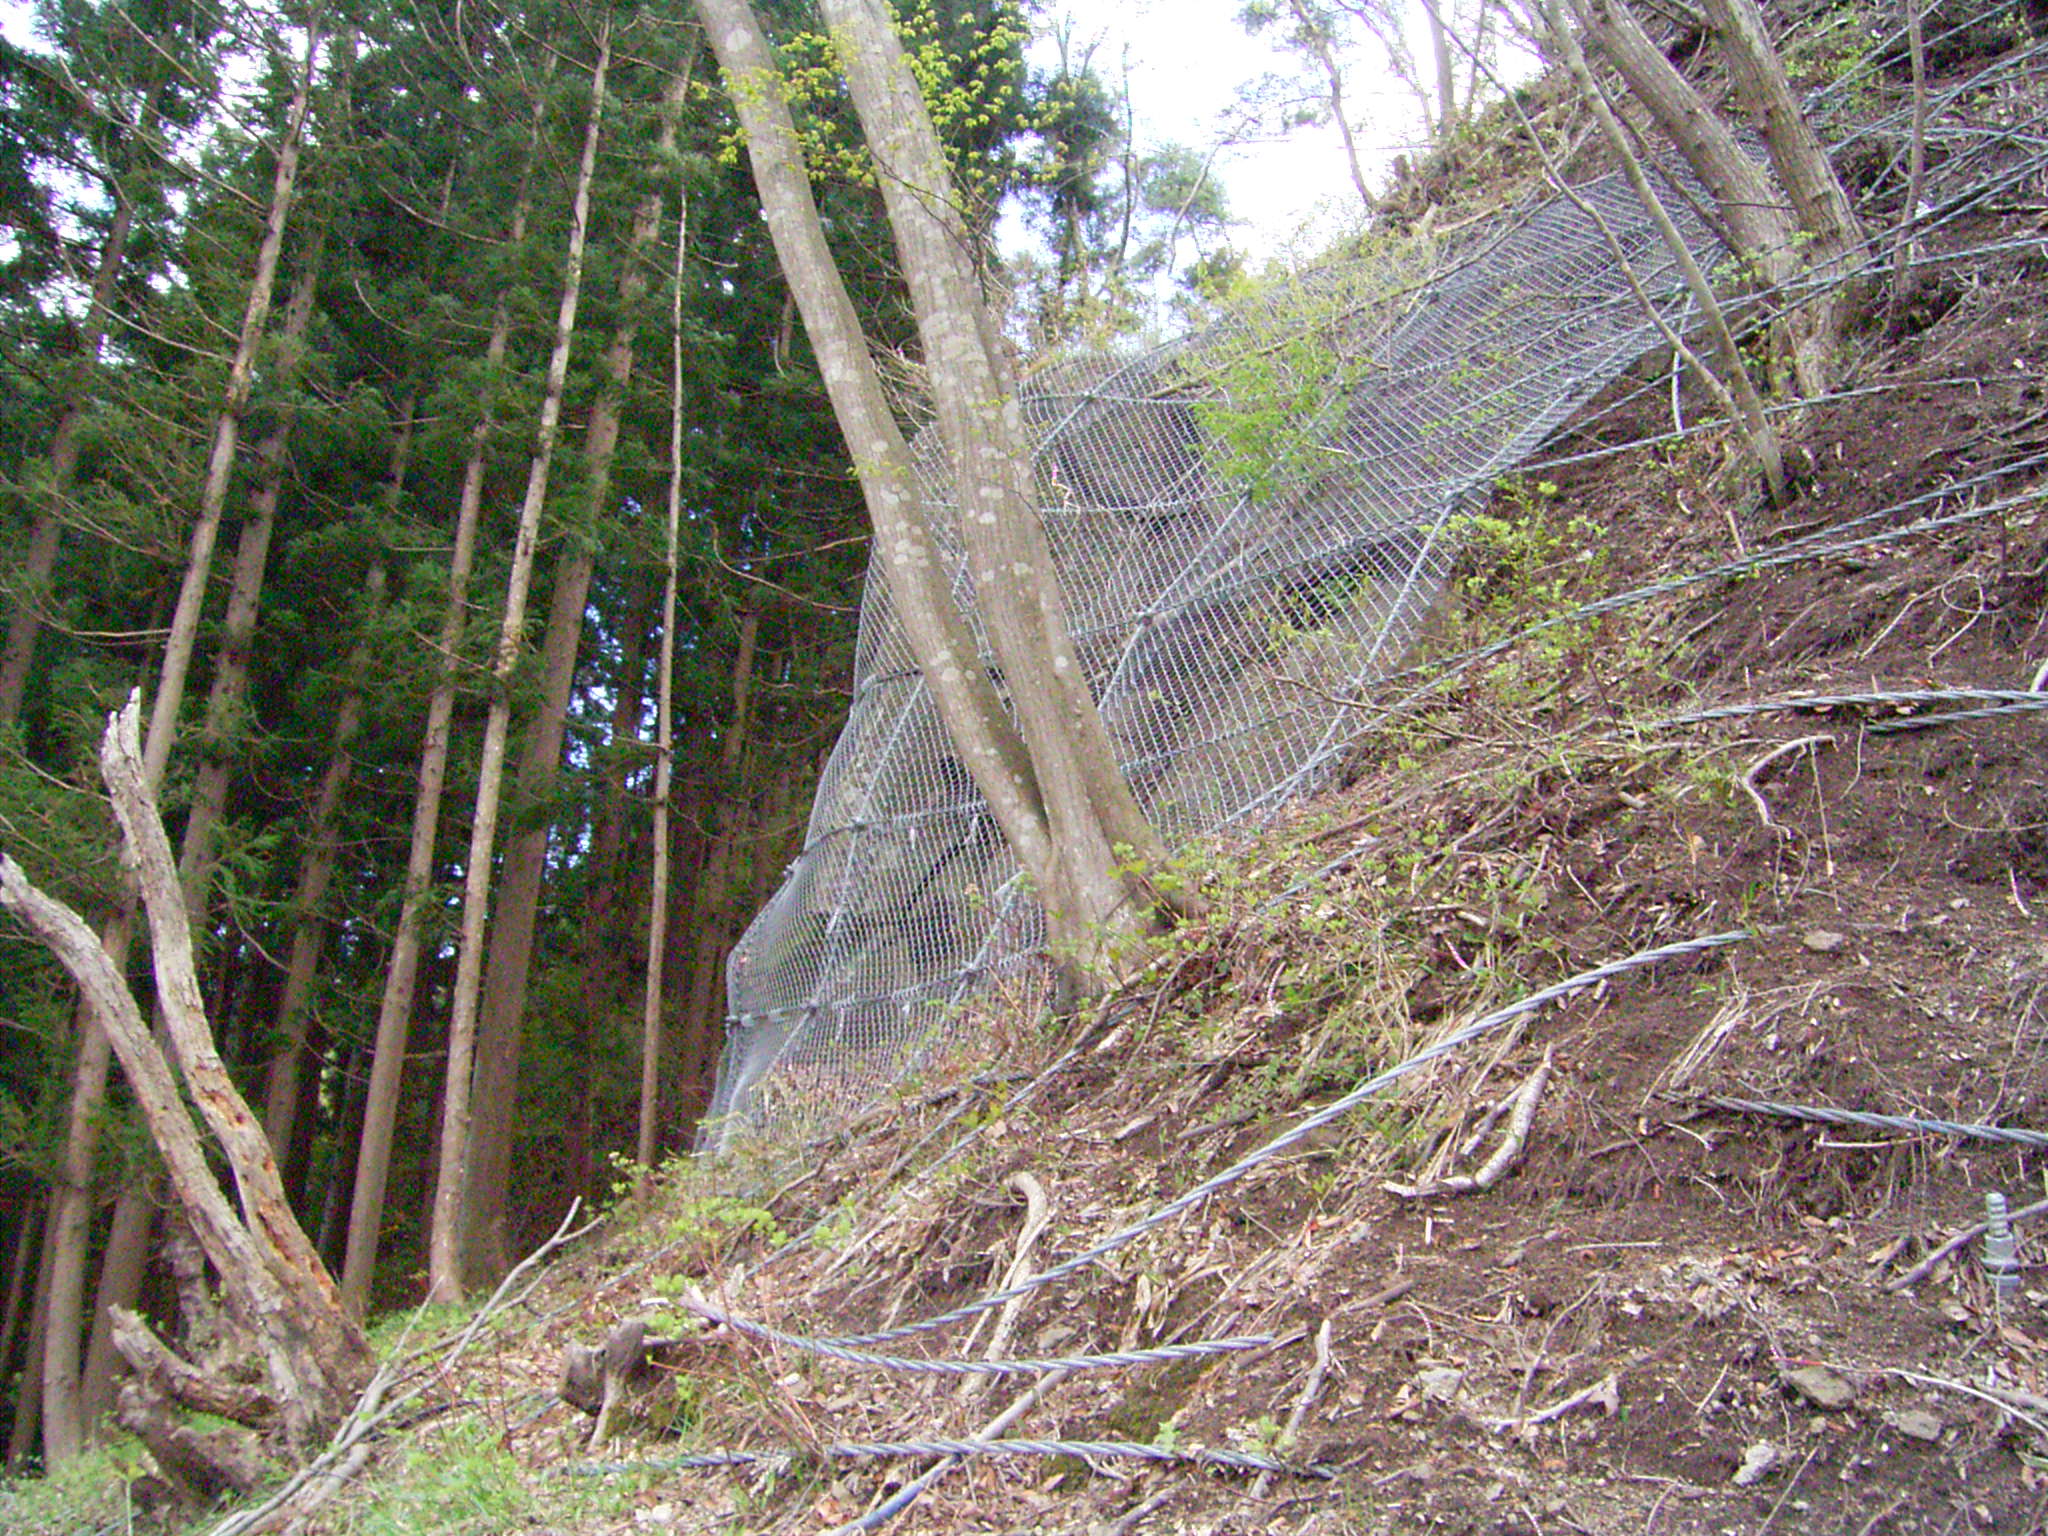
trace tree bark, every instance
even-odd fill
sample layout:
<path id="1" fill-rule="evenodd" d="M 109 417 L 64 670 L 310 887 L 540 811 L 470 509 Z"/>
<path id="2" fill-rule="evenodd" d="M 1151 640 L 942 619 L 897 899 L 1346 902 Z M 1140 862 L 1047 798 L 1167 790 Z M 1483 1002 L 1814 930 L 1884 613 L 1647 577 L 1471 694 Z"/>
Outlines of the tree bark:
<path id="1" fill-rule="evenodd" d="M 300 148 L 308 115 L 321 38 L 317 27 L 308 27 L 304 62 L 290 106 L 241 329 L 216 423 L 199 509 L 190 535 L 186 567 L 167 636 L 142 762 L 146 784 L 153 794 L 171 750 L 233 464 L 241 417 L 250 393 L 257 350 L 268 319 L 283 234 L 294 199 Z M 93 1167 L 110 1056 L 104 1022 L 86 1010 L 67 1123 L 63 1171 L 50 1231 L 55 1246 L 44 1353 L 44 1444 L 47 1463 L 58 1466 L 82 1449 L 84 1429 L 79 1352 Z M 131 926 L 125 915 L 111 925 L 104 942 L 117 972 L 125 961 Z"/>
<path id="2" fill-rule="evenodd" d="M 0 1380 L 6 1379 L 13 1361 L 15 1347 L 22 1337 L 22 1323 L 32 1308 L 33 1297 L 29 1282 L 29 1272 L 41 1246 L 39 1240 L 45 1201 L 32 1195 L 19 1209 L 8 1273 L 4 1305 L 0 1303 Z"/>
<path id="3" fill-rule="evenodd" d="M 63 962 L 100 1017 L 194 1230 L 228 1295 L 234 1317 L 254 1334 L 291 1442 L 301 1447 L 340 1415 L 368 1375 L 372 1361 L 365 1341 L 341 1313 L 338 1295 L 287 1207 L 262 1129 L 230 1083 L 211 1042 L 192 965 L 192 938 L 168 841 L 157 817 L 140 736 L 140 692 L 110 722 L 100 761 L 123 833 L 124 857 L 137 874 L 150 924 L 159 997 L 172 1050 L 189 1093 L 233 1172 L 242 1207 L 238 1216 L 214 1177 L 175 1076 L 101 941 L 74 912 L 35 889 L 9 857 L 0 856 L 0 902 Z"/>
<path id="4" fill-rule="evenodd" d="M 1798 225 L 1809 238 L 1806 261 L 1809 268 L 1840 275 L 1863 248 L 1862 230 L 1850 201 L 1797 102 L 1756 0 L 1702 0 L 1703 11 L 1715 33 L 1736 97 L 1761 130 L 1776 177 L 1789 196 Z"/>
<path id="5" fill-rule="evenodd" d="M 363 1316 L 372 1287 L 421 950 L 421 936 L 433 882 L 435 848 L 451 743 L 460 647 L 468 616 L 468 594 L 492 429 L 492 400 L 483 401 L 473 428 L 460 491 L 450 561 L 448 592 L 438 643 L 442 671 L 430 696 L 418 774 L 401 908 L 386 972 L 372 1054 L 348 1218 L 342 1294 L 351 1315 Z M 515 249 L 524 242 L 531 205 L 530 185 L 545 109 L 545 99 L 535 101 L 522 174 L 509 227 L 508 244 Z M 493 377 L 503 368 L 509 345 L 510 311 L 502 294 L 496 302 L 485 352 L 486 372 Z"/>
<path id="6" fill-rule="evenodd" d="M 140 1172 L 123 1181 L 105 1239 L 81 1379 L 80 1414 L 89 1439 L 115 1407 L 116 1367 L 120 1358 L 112 1333 L 116 1312 L 133 1306 L 142 1291 L 152 1256 L 152 1240 L 156 1229 L 158 1186 L 154 1175 Z"/>
<path id="7" fill-rule="evenodd" d="M 1657 195 L 1624 130 L 1596 81 L 1575 34 L 1564 24 L 1561 0 L 1543 0 L 1545 17 L 1568 70 L 1601 127 L 1631 187 L 1681 274 L 1715 346 L 1726 378 L 1714 375 L 1697 357 L 1641 291 L 1602 217 L 1553 170 L 1552 178 L 1561 191 L 1599 223 L 1645 309 L 1662 334 L 1689 363 L 1733 415 L 1764 476 L 1773 505 L 1782 507 L 1789 501 L 1789 488 L 1777 433 L 1765 413 L 1737 341 L 1712 286 Z"/>
<path id="8" fill-rule="evenodd" d="M 479 1020 L 473 1114 L 475 1133 L 467 1195 L 469 1229 L 468 1273 L 485 1280 L 500 1276 L 512 1262 L 506 1225 L 525 1003 L 550 832 L 545 826 L 524 828 L 510 839 L 504 855 Z M 514 804 L 526 808 L 549 795 L 560 771 L 567 716 L 595 556 L 587 541 L 573 538 L 558 560 L 542 659 L 542 685 L 537 715 L 528 729 L 515 782 Z M 623 318 L 603 357 L 604 380 L 592 409 L 585 440 L 586 500 L 590 516 L 597 519 L 608 502 L 625 394 L 631 383 L 637 332 L 637 309 L 647 290 L 646 253 L 660 225 L 664 198 L 657 191 L 641 199 L 629 228 L 619 289 Z M 671 158 L 693 68 L 688 60 L 663 93 L 656 163 Z"/>
<path id="9" fill-rule="evenodd" d="M 494 695 L 486 724 L 469 855 L 466 861 L 463 929 L 449 1028 L 449 1055 L 435 1199 L 429 1242 L 429 1297 L 449 1303 L 462 1297 L 463 1208 L 469 1158 L 471 1081 L 491 876 L 510 711 L 509 684 L 519 656 L 535 547 L 558 428 L 577 309 L 610 52 L 609 19 L 601 23 L 590 110 L 577 178 L 565 275 L 534 451 L 512 558 L 505 609 L 493 661 Z"/>
<path id="10" fill-rule="evenodd" d="M 1783 286 L 1798 274 L 1793 226 L 1782 196 L 1703 97 L 1658 48 L 1624 0 L 1570 0 L 1576 21 L 1618 71 L 1629 89 L 1715 201 L 1730 247 L 1752 265 L 1766 285 Z"/>
<path id="11" fill-rule="evenodd" d="M 917 316 L 939 427 L 953 467 L 962 539 L 980 613 L 1026 747 L 1047 842 L 1040 886 L 1050 948 L 1072 987 L 1093 988 L 1111 971 L 1143 958 L 1118 940 L 1153 929 L 1169 901 L 1145 882 L 1141 871 L 1165 863 L 1166 850 L 1128 789 L 1073 645 L 1045 531 L 1038 515 L 1030 446 L 1005 348 L 977 285 L 965 225 L 919 88 L 882 0 L 822 0 L 823 15 L 853 46 L 844 51 L 848 88 L 872 150 L 889 172 L 880 182 Z"/>
<path id="12" fill-rule="evenodd" d="M 913 653 L 954 746 L 1043 900 L 1050 948 L 1070 989 L 1092 988 L 1123 937 L 1153 928 L 1159 902 L 1136 872 L 1164 860 L 1164 850 L 1124 783 L 1074 651 L 1036 510 L 1021 412 L 993 324 L 976 286 L 967 235 L 925 107 L 885 12 L 864 0 L 829 0 L 823 15 L 842 41 L 850 93 L 883 176 L 880 182 L 917 314 L 941 432 L 952 461 L 967 561 L 989 642 L 1010 691 L 1014 724 L 957 610 L 903 440 L 867 352 L 865 338 L 830 256 L 772 56 L 746 0 L 696 0 L 748 139 L 750 159 L 779 258 L 802 311 L 875 525 L 875 551 Z"/>
<path id="13" fill-rule="evenodd" d="M 642 1056 L 635 1159 L 640 1170 L 654 1167 L 658 1147 L 660 1083 L 663 1046 L 664 972 L 670 892 L 669 865 L 669 824 L 673 769 L 674 634 L 677 604 L 683 465 L 683 370 L 682 303 L 687 245 L 688 207 L 686 198 L 680 202 L 672 283 L 671 319 L 669 475 L 666 502 L 664 570 L 657 677 L 658 701 L 647 956 L 642 1001 Z"/>
<path id="14" fill-rule="evenodd" d="M 39 1433 L 45 1396 L 41 1389 L 51 1288 L 50 1275 L 55 1252 L 47 1237 L 42 1246 L 21 1371 L 18 1382 L 6 1451 L 6 1465 L 11 1472 L 27 1465 Z M 46 1227 L 55 1209 L 54 1195 L 46 1212 Z"/>
<path id="15" fill-rule="evenodd" d="M 293 413 L 281 403 L 278 421 L 255 450 L 257 483 L 238 543 L 200 742 L 200 763 L 195 778 L 180 850 L 180 879 L 189 920 L 195 931 L 204 932 L 215 856 L 214 831 L 224 814 L 232 775 L 232 738 L 245 704 L 268 554 L 282 488 Z M 102 1263 L 102 1274 L 82 1385 L 82 1414 L 88 1429 L 114 1405 L 112 1372 L 117 1353 L 111 1331 L 115 1313 L 135 1307 L 146 1272 L 153 1219 L 153 1180 L 129 1180 L 120 1189 Z M 302 362 L 304 338 L 312 315 L 321 243 L 316 237 L 308 252 L 279 331 L 277 372 L 281 392 L 290 392 Z"/>

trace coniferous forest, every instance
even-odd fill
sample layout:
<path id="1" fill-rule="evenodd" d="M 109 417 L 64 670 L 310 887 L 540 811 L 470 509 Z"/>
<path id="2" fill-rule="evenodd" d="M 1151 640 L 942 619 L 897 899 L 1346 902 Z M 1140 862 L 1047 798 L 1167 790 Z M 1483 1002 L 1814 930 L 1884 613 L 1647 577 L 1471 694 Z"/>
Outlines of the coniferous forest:
<path id="1" fill-rule="evenodd" d="M 0 535 L 6 539 L 0 734 L 0 838 L 30 880 L 86 917 L 147 1000 L 151 960 L 96 761 L 108 713 L 142 690 L 144 773 L 164 811 L 217 1050 L 274 1145 L 286 1196 L 356 1315 L 419 1293 L 433 1218 L 453 1038 L 472 1139 L 451 1208 L 465 1283 L 487 1282 L 637 1151 L 646 1162 L 689 1147 L 722 1036 L 724 952 L 799 847 L 811 783 L 843 711 L 866 538 L 857 488 L 760 215 L 731 110 L 688 6 L 253 7 L 184 0 L 54 0 L 39 13 L 39 42 L 0 51 Z M 59 1448 L 107 1411 L 115 1369 L 109 1309 L 162 1303 L 193 1246 L 103 1032 L 46 950 L 15 929 L 0 944 L 0 1223 L 6 1376 L 69 1383 Z M 1000 199 L 1026 185 L 1048 223 L 1083 237 L 1075 199 L 1101 170 L 1102 90 L 1025 77 L 1022 30 L 1003 3 L 945 0 L 905 10 L 905 33 L 964 106 L 941 124 L 987 243 Z M 823 72 L 800 106 L 835 257 L 881 350 L 910 336 L 876 188 Z M 660 1070 L 643 1108 L 641 1061 L 650 930 L 660 933 Z M 664 666 L 671 695 L 663 889 L 652 889 Z M 46 1391 L 13 1393 L 12 1458 L 39 1454 Z M 796 57 L 824 48 L 795 6 L 763 11 Z"/>

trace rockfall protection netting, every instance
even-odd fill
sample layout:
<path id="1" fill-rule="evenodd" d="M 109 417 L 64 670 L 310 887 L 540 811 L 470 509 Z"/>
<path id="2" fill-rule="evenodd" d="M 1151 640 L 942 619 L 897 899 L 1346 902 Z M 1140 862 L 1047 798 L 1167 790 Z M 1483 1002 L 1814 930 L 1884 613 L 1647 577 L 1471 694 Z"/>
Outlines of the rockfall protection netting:
<path id="1" fill-rule="evenodd" d="M 1629 279 L 1680 332 L 1692 319 L 1672 261 L 1625 182 L 1611 175 L 1503 220 L 1484 236 L 1453 243 L 1412 236 L 1383 242 L 1210 331 L 1137 358 L 1071 358 L 1035 372 L 1026 389 L 1043 513 L 1084 661 L 1133 788 L 1169 843 L 1185 844 L 1327 783 L 1357 727 L 1342 700 L 1399 667 L 1450 571 L 1463 513 L 1661 339 Z M 949 746 L 880 579 L 871 575 L 862 603 L 852 713 L 821 780 L 803 852 L 728 961 L 729 1033 L 704 1139 L 715 1148 L 748 1124 L 781 1142 L 853 1111 L 960 1035 L 973 994 L 1029 969 L 1042 941 L 1038 914 L 978 794 Z M 2048 184 L 2048 139 L 2039 130 L 2048 48 L 2000 2 L 1933 18 L 1928 49 L 1960 48 L 1982 66 L 1949 74 L 1929 96 L 1927 180 L 1906 231 L 1916 242 L 2016 191 Z M 1903 57 L 1903 33 L 1880 39 L 1807 104 L 1840 165 L 1862 163 L 1876 185 L 1900 188 L 1912 113 L 1896 101 L 1874 116 L 1866 108 Z M 958 596 L 974 616 L 955 534 L 950 478 L 935 431 L 913 443 Z M 1726 253 L 1697 211 L 1707 201 L 1692 183 L 1663 175 L 1659 192 L 1701 265 L 1713 273 Z"/>
<path id="2" fill-rule="evenodd" d="M 1617 175 L 1531 209 L 1485 238 L 1455 246 L 1407 236 L 1306 278 L 1291 292 L 1199 335 L 1137 358 L 1072 358 L 1036 372 L 1026 386 L 1041 506 L 1082 658 L 1138 800 L 1172 846 L 1270 811 L 1328 779 L 1352 729 L 1339 702 L 1400 661 L 1437 597 L 1457 549 L 1460 514 L 1660 338 L 1626 273 L 1683 329 L 1688 322 L 1674 264 L 1637 199 Z M 804 850 L 728 961 L 729 1033 L 708 1122 L 714 1146 L 746 1122 L 780 1135 L 856 1109 L 946 1043 L 970 995 L 1026 968 L 1041 945 L 1041 918 L 979 794 L 952 750 L 878 573 L 863 592 L 851 715 L 821 778 Z M 948 467 L 935 429 L 923 431 L 913 446 L 958 597 L 973 617 Z M 1684 196 L 1666 198 L 1689 244 L 1710 268 L 1721 248 Z"/>

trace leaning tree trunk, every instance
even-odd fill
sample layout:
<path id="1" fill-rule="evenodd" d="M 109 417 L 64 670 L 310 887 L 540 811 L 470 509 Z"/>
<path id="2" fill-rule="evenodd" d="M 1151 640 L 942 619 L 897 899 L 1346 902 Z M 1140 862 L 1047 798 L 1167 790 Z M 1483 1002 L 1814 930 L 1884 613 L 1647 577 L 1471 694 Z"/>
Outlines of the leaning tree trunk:
<path id="1" fill-rule="evenodd" d="M 445 1098 L 429 1246 L 429 1297 L 449 1303 L 462 1298 L 463 1207 L 469 1157 L 471 1080 L 492 866 L 511 704 L 509 688 L 519 655 L 539 526 L 558 429 L 576 317 L 610 55 L 609 19 L 601 25 L 589 114 L 575 189 L 565 276 L 532 460 L 509 572 L 507 597 L 493 662 L 494 694 L 486 723 L 469 853 L 466 860 L 462 934 L 450 1016 Z"/>
<path id="2" fill-rule="evenodd" d="M 231 361 L 215 428 L 199 506 L 189 540 L 186 567 L 167 636 L 142 761 L 149 791 L 160 784 L 173 742 L 234 461 L 241 419 L 252 387 L 256 357 L 269 314 L 284 231 L 295 196 L 300 148 L 310 105 L 321 38 L 317 27 L 307 30 L 305 57 L 290 106 L 236 349 Z M 80 1359 L 86 1255 L 91 1217 L 91 1184 L 110 1057 L 104 1025 L 87 1007 L 67 1119 L 66 1143 L 49 1236 L 54 1250 L 44 1343 L 44 1445 L 51 1466 L 67 1460 L 82 1448 L 87 1427 L 82 1412 Z M 131 924 L 125 914 L 115 920 L 102 940 L 117 969 L 126 961 Z"/>
<path id="3" fill-rule="evenodd" d="M 257 483 L 239 539 L 199 746 L 200 758 L 181 844 L 180 877 L 190 923 L 203 933 L 215 858 L 214 831 L 225 812 L 230 785 L 233 723 L 243 715 L 268 555 L 282 491 L 292 414 L 283 408 L 275 425 L 256 447 Z M 113 1406 L 114 1320 L 136 1306 L 146 1272 L 154 1201 L 150 1181 L 129 1180 L 120 1191 L 102 1263 L 102 1273 L 82 1387 L 82 1412 L 88 1425 Z M 290 391 L 301 365 L 304 339 L 312 315 L 321 241 L 314 239 L 288 305 L 277 341 L 280 392 Z"/>
<path id="4" fill-rule="evenodd" d="M 0 902 L 60 959 L 103 1022 L 170 1177 L 170 1183 L 222 1285 L 230 1316 L 264 1366 L 271 1391 L 246 1398 L 231 1416 L 264 1430 L 280 1430 L 293 1448 L 302 1450 L 339 1420 L 371 1373 L 368 1344 L 341 1310 L 339 1294 L 290 1212 L 267 1141 L 215 1052 L 193 964 L 193 940 L 171 851 L 149 785 L 141 735 L 139 691 L 109 723 L 100 761 L 149 921 L 159 1002 L 177 1076 L 100 939 L 76 914 L 33 887 L 12 860 L 0 855 Z M 150 1437 L 162 1434 L 167 1422 L 162 1403 L 149 1401 L 150 1382 L 161 1381 L 164 1352 L 137 1322 L 120 1343 L 142 1380 L 123 1397 L 123 1423 Z M 218 1184 L 185 1101 L 188 1093 L 235 1178 L 239 1211 Z M 172 1393 L 217 1414 L 229 1408 L 217 1395 L 171 1386 Z M 183 1451 L 166 1444 L 159 1452 L 175 1460 Z"/>
<path id="5" fill-rule="evenodd" d="M 874 531 L 874 553 L 927 686 L 951 740 L 1017 858 L 1046 902 L 1049 930 L 1084 956 L 1107 936 L 1101 928 L 1089 939 L 1084 912 L 1142 918 L 1151 912 L 1149 897 L 1076 890 L 1060 853 L 1077 787 L 1066 774 L 1053 794 L 998 692 L 954 599 L 905 442 L 869 354 L 866 337 L 830 253 L 773 56 L 747 0 L 695 0 L 723 67 L 778 258 L 803 315 L 839 423 L 860 476 Z M 892 74 L 879 85 L 860 66 L 873 49 L 900 60 L 885 17 L 838 5 L 825 18 L 844 38 L 857 106 L 889 175 L 883 181 L 892 219 L 904 215 L 897 239 L 926 335 L 926 362 L 935 383 L 948 376 L 940 401 L 944 434 L 963 493 L 962 524 L 973 533 L 968 557 L 978 581 L 999 562 L 1004 593 L 977 593 L 996 605 L 983 616 L 1021 714 L 1028 704 L 1034 735 L 1055 723 L 1046 717 L 1055 662 L 1079 674 L 1070 646 L 1062 655 L 1007 650 L 1031 629 L 1024 587 L 1042 528 L 1016 525 L 1015 476 L 1003 458 L 1021 431 L 1015 400 L 988 368 L 986 321 L 974 293 L 962 226 L 942 172 L 929 158 L 930 127 L 914 85 Z M 981 380 L 986 419 L 965 408 L 975 388 L 956 389 L 950 373 L 965 365 Z M 1159 846 L 1141 819 L 1122 838 L 1144 858 Z M 884 132 L 884 120 L 898 115 L 924 125 L 921 138 Z M 1098 824 L 1088 850 L 1107 856 L 1111 840 Z M 977 524 L 983 512 L 1012 526 L 991 531 Z M 983 477 L 1001 505 L 980 506 Z M 951 289 L 933 311 L 935 288 Z"/>
<path id="6" fill-rule="evenodd" d="M 1047 537 L 1038 513 L 1030 447 L 1005 349 L 978 286 L 963 219 L 921 93 L 882 0 L 823 0 L 823 16 L 851 46 L 842 49 L 850 94 L 876 160 L 890 168 L 880 185 L 914 305 L 940 433 L 948 451 L 956 488 L 961 538 L 990 648 L 1001 669 L 1026 747 L 1039 814 L 1015 851 L 1034 877 L 1045 912 L 1048 944 L 1069 987 L 1095 988 L 1103 971 L 1140 959 L 1139 946 L 1119 945 L 1119 938 L 1150 930 L 1168 906 L 1194 903 L 1158 890 L 1144 872 L 1165 862 L 1165 847 L 1139 808 L 1123 776 L 1073 643 Z"/>

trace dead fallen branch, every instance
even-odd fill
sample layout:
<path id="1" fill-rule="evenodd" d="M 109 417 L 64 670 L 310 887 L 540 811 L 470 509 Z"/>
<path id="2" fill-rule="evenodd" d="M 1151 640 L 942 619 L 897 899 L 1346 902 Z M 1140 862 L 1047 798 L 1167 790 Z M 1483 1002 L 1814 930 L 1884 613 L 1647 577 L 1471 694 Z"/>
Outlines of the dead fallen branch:
<path id="1" fill-rule="evenodd" d="M 1314 1343 L 1314 1363 L 1277 1442 L 1281 1448 L 1291 1450 L 1298 1442 L 1300 1427 L 1320 1396 L 1332 1365 L 1331 1334 L 1331 1321 L 1326 1317 L 1319 1326 Z M 1272 1482 L 1273 1473 L 1269 1470 L 1260 1472 L 1249 1491 L 1254 1499 L 1264 1497 Z"/>
<path id="2" fill-rule="evenodd" d="M 1583 1408 L 1598 1407 L 1610 1418 L 1619 1412 L 1618 1379 L 1616 1375 L 1609 1374 L 1593 1384 L 1550 1405 L 1525 1416 L 1486 1421 L 1486 1427 L 1496 1434 L 1523 1436 L 1535 1428 Z"/>
<path id="3" fill-rule="evenodd" d="M 1505 1101 L 1509 1123 L 1494 1154 L 1473 1175 L 1451 1175 L 1422 1185 L 1410 1186 L 1388 1181 L 1382 1187 L 1402 1199 L 1418 1199 L 1447 1194 L 1471 1193 L 1490 1189 L 1518 1162 L 1524 1151 L 1538 1105 L 1553 1068 L 1554 1047 L 1546 1047 L 1542 1060 L 1519 1089 Z"/>
<path id="4" fill-rule="evenodd" d="M 1764 769 L 1780 759 L 1803 750 L 1818 750 L 1821 746 L 1835 746 L 1834 738 L 1824 733 L 1800 737 L 1781 744 L 1759 757 L 1741 776 L 1739 784 L 1756 808 L 1762 825 L 1782 838 L 1789 838 L 1793 833 L 1773 819 L 1768 805 L 1757 786 L 1757 780 Z"/>

